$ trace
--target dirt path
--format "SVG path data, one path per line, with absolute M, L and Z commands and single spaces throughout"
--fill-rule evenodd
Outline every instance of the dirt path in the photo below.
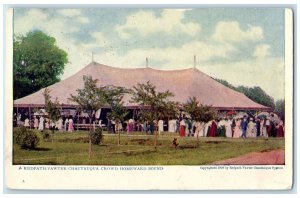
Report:
M 284 163 L 285 158 L 284 157 L 284 150 L 271 150 L 273 151 L 261 152 L 256 152 L 250 153 L 237 157 L 225 160 L 218 161 L 211 163 L 214 165 L 283 165 Z

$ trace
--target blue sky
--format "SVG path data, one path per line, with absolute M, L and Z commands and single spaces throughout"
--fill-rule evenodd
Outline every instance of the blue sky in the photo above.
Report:
M 17 8 L 14 12 L 14 34 L 25 34 L 29 31 L 38 29 L 56 38 L 58 46 L 68 52 L 70 62 L 66 67 L 61 79 L 64 79 L 80 70 L 91 61 L 91 55 L 94 51 L 94 61 L 116 67 L 145 67 L 145 58 L 148 57 L 150 67 L 167 70 L 193 67 L 193 55 L 197 55 L 197 68 L 210 76 L 223 79 L 235 85 L 259 86 L 276 99 L 284 98 L 284 9 L 276 8 L 194 8 L 175 9 L 149 8 L 145 9 L 135 8 L 107 8 L 57 9 L 53 8 L 39 9 Z

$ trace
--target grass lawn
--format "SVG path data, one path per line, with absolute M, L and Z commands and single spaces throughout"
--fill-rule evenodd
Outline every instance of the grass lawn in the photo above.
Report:
M 35 150 L 27 150 L 21 149 L 18 145 L 14 144 L 13 149 L 13 162 L 16 166 L 18 164 L 35 165 L 39 164 L 46 165 L 203 165 L 210 164 L 215 161 L 222 160 L 242 155 L 251 152 L 259 152 L 277 149 L 284 149 L 284 138 L 271 138 L 265 139 L 261 138 L 241 139 L 223 138 L 219 137 L 213 138 L 201 137 L 197 147 L 197 141 L 195 137 L 178 138 L 179 148 L 176 149 L 171 146 L 173 138 L 179 134 L 173 133 L 164 133 L 158 136 L 158 147 L 156 151 L 154 148 L 154 136 L 145 134 L 140 132 L 135 132 L 130 135 L 121 134 L 121 145 L 117 146 L 117 135 L 104 133 L 103 143 L 100 145 L 93 145 L 93 154 L 91 159 L 88 158 L 88 132 L 84 131 L 77 131 L 72 133 L 66 132 L 55 132 L 54 141 L 46 142 L 41 138 L 38 148 Z

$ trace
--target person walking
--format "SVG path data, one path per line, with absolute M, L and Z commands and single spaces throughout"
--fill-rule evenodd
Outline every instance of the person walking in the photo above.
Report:
M 74 131 L 73 120 L 71 116 L 68 121 L 68 130 L 69 132 L 73 132 Z
M 241 137 L 247 138 L 246 137 L 246 135 L 248 126 L 248 122 L 246 118 L 245 116 L 241 122 L 241 127 L 242 133 Z
M 39 123 L 38 119 L 35 115 L 34 118 L 34 128 L 37 129 L 38 129 Z
M 234 129 L 233 138 L 240 138 L 241 136 L 241 120 L 239 117 L 236 121 L 236 125 Z
M 43 131 L 44 129 L 44 118 L 42 117 L 40 117 L 39 125 L 38 129 L 39 131 Z
M 185 133 L 186 127 L 185 119 L 182 119 L 180 122 L 180 135 L 181 137 L 185 137 Z

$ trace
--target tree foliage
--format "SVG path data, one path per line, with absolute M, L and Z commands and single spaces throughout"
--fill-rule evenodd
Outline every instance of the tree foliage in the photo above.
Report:
M 196 97 L 190 97 L 186 103 L 183 106 L 184 111 L 188 113 L 190 115 L 192 120 L 194 120 L 202 122 L 207 122 L 211 120 L 215 117 L 215 113 L 210 106 L 206 106 L 199 103 L 201 102 L 197 101 Z
M 93 145 L 97 145 L 101 144 L 101 143 L 103 139 L 102 128 L 97 128 L 96 130 L 90 133 L 91 142 Z
M 257 86 L 252 87 L 240 86 L 236 87 L 227 82 L 227 81 L 219 79 L 214 79 L 225 86 L 230 88 L 241 93 L 242 93 L 249 98 L 257 103 L 258 103 L 265 106 L 270 107 L 274 109 L 275 106 L 274 99 L 265 92 L 264 90 Z
M 104 89 L 105 95 L 105 99 L 106 103 L 108 103 L 111 108 L 111 112 L 109 116 L 115 119 L 117 123 L 125 121 L 124 120 L 124 119 L 128 114 L 128 112 L 124 105 L 123 99 L 125 94 L 128 94 L 132 91 L 123 87 L 113 86 L 105 86 Z
M 140 115 L 148 120 L 158 120 L 162 115 L 163 117 L 163 112 L 169 112 L 169 113 L 173 111 L 174 103 L 169 99 L 175 95 L 168 90 L 163 92 L 159 92 L 156 90 L 156 86 L 155 86 L 148 81 L 145 85 L 140 83 L 133 87 L 133 94 L 132 101 L 139 104 L 141 108 Z
M 274 109 L 275 105 L 274 103 L 274 99 L 270 96 L 263 90 L 259 87 L 258 86 L 252 87 L 238 86 L 237 89 L 239 92 L 244 93 L 247 97 L 256 102 L 265 106 L 270 107 Z
M 70 100 L 76 102 L 79 106 L 81 111 L 88 113 L 89 117 L 92 118 L 94 112 L 95 112 L 106 104 L 106 98 L 105 87 L 97 87 L 97 79 L 92 79 L 92 77 L 90 76 L 83 76 L 84 85 L 84 89 L 77 89 L 77 95 L 72 95 L 71 93 L 71 97 Z
M 275 106 L 275 112 L 283 121 L 285 117 L 285 115 L 284 117 L 285 113 L 285 100 L 277 100 Z
M 43 93 L 45 100 L 45 109 L 48 114 L 50 120 L 55 123 L 60 117 L 60 105 L 57 98 L 56 98 L 55 102 L 52 102 L 51 100 L 50 91 L 51 93 L 50 89 L 46 88 L 45 89 Z
M 167 101 L 163 107 L 163 109 L 159 111 L 158 117 L 160 118 L 158 119 L 167 119 L 167 120 L 178 117 L 180 113 L 179 109 L 178 106 L 179 108 L 179 103 L 177 102 L 171 101 Z
M 63 50 L 59 48 L 56 44 L 55 38 L 51 37 L 40 31 L 32 31 L 23 36 L 15 36 L 13 44 L 13 59 L 14 95 L 14 99 L 20 98 L 30 94 L 59 81 L 60 77 L 63 73 L 65 64 L 68 62 L 67 53 Z
M 91 131 L 92 127 L 91 128 L 93 112 L 94 113 L 95 112 L 106 104 L 106 100 L 105 87 L 98 87 L 97 84 L 98 79 L 92 79 L 92 77 L 90 76 L 83 76 L 84 85 L 84 89 L 77 89 L 77 95 L 72 95 L 71 93 L 71 97 L 70 100 L 75 102 L 79 105 L 81 110 L 84 112 L 88 113 L 89 119 L 90 130 L 89 135 L 89 158 L 91 158 L 92 150 L 92 138 L 98 139 L 95 137 L 99 135 L 100 134 L 94 131 Z M 102 132 L 101 134 L 101 138 L 100 142 L 102 139 Z

